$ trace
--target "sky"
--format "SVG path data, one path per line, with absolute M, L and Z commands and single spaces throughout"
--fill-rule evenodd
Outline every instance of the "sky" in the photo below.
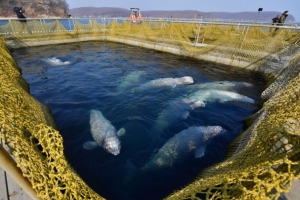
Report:
M 263 8 L 262 12 L 267 11 L 274 11 L 283 12 L 287 10 L 293 15 L 296 20 L 296 22 L 300 22 L 300 0 L 285 0 L 281 1 L 277 0 L 218 0 L 149 0 L 147 1 L 139 0 L 83 0 L 66 0 L 68 4 L 70 9 L 74 8 L 83 7 L 115 7 L 128 9 L 132 8 L 140 8 L 141 11 L 158 10 L 195 10 L 203 12 L 231 12 L 258 11 L 258 8 Z

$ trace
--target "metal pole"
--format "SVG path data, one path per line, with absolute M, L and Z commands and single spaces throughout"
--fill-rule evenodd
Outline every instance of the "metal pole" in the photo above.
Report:
M 243 40 L 239 48 L 242 48 L 244 42 L 250 27 L 248 26 L 246 30 L 245 34 L 243 38 Z
M 195 44 L 199 43 L 198 42 L 200 32 L 201 26 L 203 24 L 198 24 L 198 28 L 196 38 Z
M 10 175 L 10 176 L 31 198 L 35 200 L 40 200 L 39 196 L 38 198 L 36 193 L 37 192 L 33 189 L 31 184 L 27 178 L 26 178 L 22 175 L 22 171 L 18 168 L 15 162 L 11 157 L 6 151 L 0 143 L 0 167 Z
M 42 19 L 40 19 L 40 23 L 43 31 L 45 33 L 44 27 L 43 26 Z
M 68 31 L 71 31 L 71 27 L 70 18 L 68 19 L 69 27 Z
M 202 44 L 203 44 L 205 39 L 207 28 L 209 26 L 206 26 L 205 31 L 203 35 Z

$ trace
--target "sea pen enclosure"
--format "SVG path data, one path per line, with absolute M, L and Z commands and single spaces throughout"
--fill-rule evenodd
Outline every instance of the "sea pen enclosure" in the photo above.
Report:
M 230 73 L 226 66 L 218 65 L 209 62 L 187 59 L 173 55 L 116 43 L 94 42 L 89 42 L 26 48 L 14 51 L 13 56 L 21 67 L 23 76 L 30 86 L 31 95 L 50 108 L 59 130 L 64 139 L 64 152 L 69 163 L 89 186 L 107 199 L 161 199 L 174 190 L 190 182 L 205 168 L 223 159 L 231 142 L 244 128 L 244 120 L 259 109 L 260 95 L 264 87 L 264 79 L 257 73 L 246 73 L 236 69 L 234 73 Z M 197 131 L 190 131 L 185 135 L 181 132 L 192 127 L 201 127 L 206 128 L 208 126 L 221 126 L 224 133 L 217 136 L 211 141 L 202 142 L 201 135 L 197 136 Z M 113 126 L 116 131 L 124 129 L 126 133 L 118 137 L 120 144 L 116 152 L 111 150 L 102 143 L 102 139 L 109 137 L 109 129 Z M 93 136 L 101 140 L 97 148 L 90 150 L 83 148 L 87 141 L 93 140 Z M 183 77 L 189 77 L 193 82 L 183 82 Z M 103 128 L 108 119 L 110 128 Z M 198 152 L 202 147 L 204 151 L 202 157 Z M 145 198 L 144 193 L 149 194 Z M 178 78 L 178 82 L 173 81 Z
M 11 22 L 1 27 L 5 34 L 6 43 L 11 47 L 91 40 L 117 41 L 129 44 L 173 53 L 188 57 L 198 58 L 224 64 L 231 70 L 230 66 L 241 67 L 248 71 L 254 71 L 264 74 L 270 86 L 262 93 L 262 98 L 266 100 L 259 111 L 248 120 L 248 128 L 232 144 L 229 152 L 223 161 L 202 171 L 191 183 L 166 198 L 176 198 L 195 197 L 202 194 L 212 198 L 216 197 L 249 198 L 269 196 L 277 196 L 281 192 L 285 190 L 288 182 L 298 177 L 297 145 L 299 130 L 299 111 L 297 105 L 299 101 L 299 73 L 298 69 L 299 57 L 298 45 L 299 33 L 297 29 L 289 28 L 274 33 L 272 27 L 261 25 L 190 22 L 171 22 L 167 20 L 146 21 L 140 26 L 123 21 L 106 19 L 105 24 L 93 19 L 84 24 L 79 21 L 73 21 L 74 27 L 69 30 L 56 20 L 43 23 L 34 20 L 28 23 L 28 27 L 33 34 L 17 31 L 16 22 Z M 17 65 L 4 45 L 2 52 L 3 63 L 1 70 L 3 83 L 1 92 L 2 118 L 6 120 L 1 123 L 1 135 L 5 142 L 11 149 L 13 155 L 21 166 L 23 173 L 30 181 L 39 196 L 54 198 L 85 198 L 92 195 L 97 196 L 73 171 L 64 158 L 62 140 L 46 108 L 28 95 L 26 85 L 20 76 Z M 260 185 L 261 181 L 269 183 L 267 187 Z M 32 156 L 28 157 L 25 152 L 30 151 Z M 270 193 L 275 187 L 277 192 Z

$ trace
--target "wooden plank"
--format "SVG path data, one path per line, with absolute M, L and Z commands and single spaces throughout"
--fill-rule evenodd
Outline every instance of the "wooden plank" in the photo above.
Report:
M 3 200 L 32 200 L 31 196 L 26 193 L 15 181 L 15 180 L 11 178 L 9 174 L 6 172 L 0 166 L 1 172 L 0 170 L 0 200 L 2 200 L 2 195 L 3 197 L 4 195 Z M 9 169 L 11 174 L 12 173 L 16 173 L 16 167 L 17 168 L 15 164 L 13 164 L 14 161 L 12 157 L 7 154 L 9 151 L 7 146 L 3 144 L 1 140 L 0 139 L 1 156 L 1 160 L 7 164 L 6 165 L 1 165 L 3 166 L 9 167 L 5 170 Z M 18 173 L 17 180 L 23 181 L 23 185 L 25 181 L 21 178 L 19 178 L 23 175 L 18 175 L 22 172 L 20 171 L 22 170 L 18 169 L 17 172 Z M 11 164 L 10 165 L 6 163 L 8 162 Z M 25 185 L 26 188 L 29 185 Z M 2 193 L 2 189 L 3 187 L 3 191 Z M 17 176 L 13 177 L 16 178 L 16 177 Z M 4 182 L 4 184 L 1 183 Z M 22 186 L 22 181 L 21 184 Z
M 7 173 L 8 190 L 9 196 L 9 200 L 32 200 L 32 198 L 17 184 Z
M 6 175 L 3 169 L 0 166 L 0 200 L 8 200 L 7 195 L 8 197 L 7 192 L 6 179 L 5 175 L 6 177 Z
M 283 193 L 281 196 L 282 199 L 285 200 L 299 200 L 300 198 L 300 180 L 298 179 L 299 180 L 294 180 L 292 183 L 290 191 L 287 193 Z

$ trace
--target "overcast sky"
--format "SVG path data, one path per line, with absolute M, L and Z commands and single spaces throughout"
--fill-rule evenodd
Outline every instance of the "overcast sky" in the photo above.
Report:
M 287 10 L 294 16 L 297 22 L 300 22 L 300 0 L 150 0 L 146 1 L 140 0 L 66 0 L 69 5 L 69 9 L 80 7 L 116 7 L 128 9 L 132 7 L 140 8 L 142 10 L 140 11 L 147 10 L 195 10 L 205 12 L 219 11 L 226 12 L 235 12 L 252 11 L 256 11 L 260 8 L 263 8 L 263 11 L 274 11 L 283 12 Z

